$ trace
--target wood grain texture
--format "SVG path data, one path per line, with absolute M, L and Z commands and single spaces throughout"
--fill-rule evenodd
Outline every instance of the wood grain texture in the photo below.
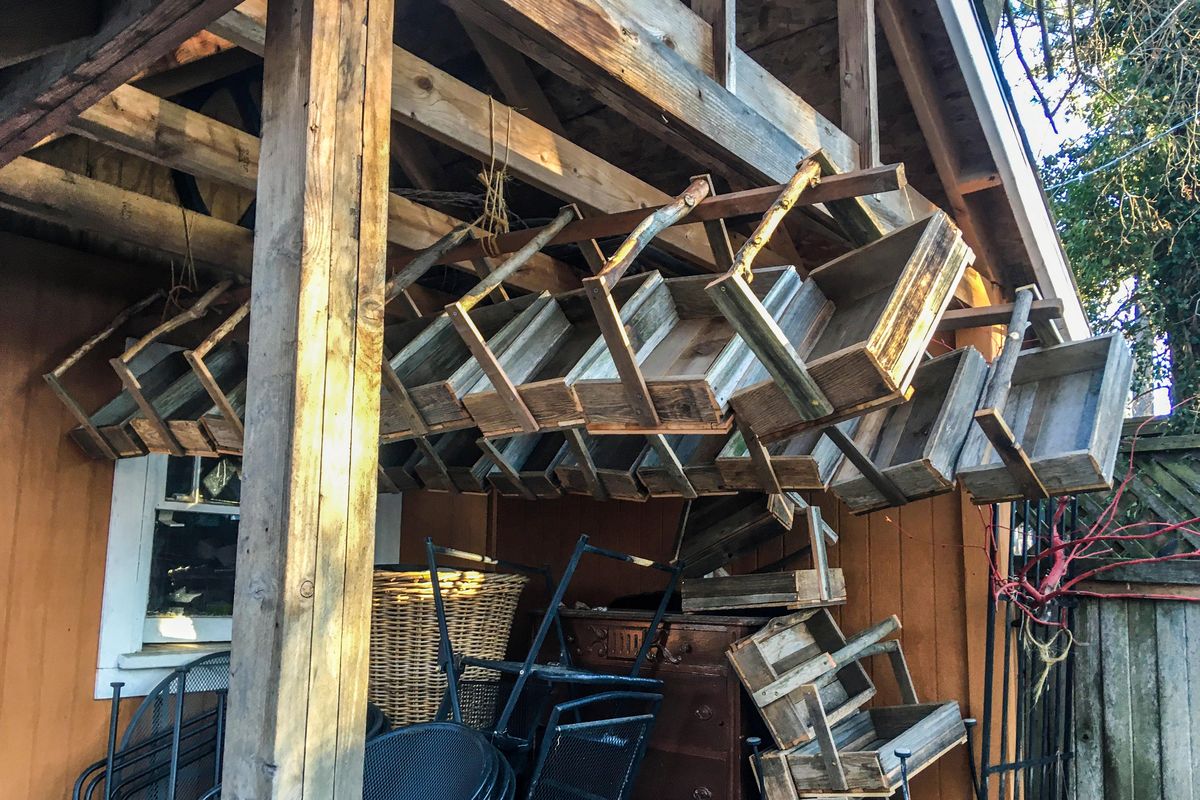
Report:
M 361 796 L 373 529 L 376 496 L 387 211 L 388 83 L 393 4 L 372 0 L 331 4 L 303 0 L 270 5 L 264 83 L 264 136 L 255 251 L 256 275 L 251 294 L 250 385 L 246 415 L 244 508 L 239 533 L 230 700 L 240 711 L 229 718 L 222 794 L 237 798 L 348 798 Z
M 111 5 L 95 33 L 4 71 L 0 79 L 0 166 L 8 163 L 46 136 L 58 131 L 67 121 L 167 53 L 237 4 L 237 0 L 122 0 Z

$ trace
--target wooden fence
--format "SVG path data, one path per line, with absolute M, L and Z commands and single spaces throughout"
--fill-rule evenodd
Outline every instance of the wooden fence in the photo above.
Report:
M 1074 671 L 1074 748 L 1070 784 L 1074 800 L 1200 800 L 1200 601 L 1131 599 L 1121 595 L 1146 594 L 1200 597 L 1200 562 L 1178 561 L 1122 566 L 1103 574 L 1103 578 L 1079 586 L 1109 596 L 1083 599 L 1077 613 Z

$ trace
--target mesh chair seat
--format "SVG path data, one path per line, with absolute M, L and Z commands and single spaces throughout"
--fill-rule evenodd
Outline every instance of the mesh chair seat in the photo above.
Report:
M 432 722 L 409 726 L 378 737 L 367 743 L 364 762 L 364 800 L 490 800 L 503 774 L 500 755 L 481 733 L 454 723 Z

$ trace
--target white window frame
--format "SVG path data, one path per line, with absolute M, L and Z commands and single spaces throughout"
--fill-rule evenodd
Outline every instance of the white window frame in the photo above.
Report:
M 198 511 L 237 515 L 239 507 L 227 504 L 182 502 L 165 499 L 167 455 L 157 455 L 120 459 L 115 466 L 99 638 L 95 699 L 111 698 L 111 682 L 123 681 L 122 696 L 143 696 L 174 669 L 204 654 L 228 649 L 232 626 L 231 617 L 157 617 L 146 614 L 156 517 L 159 510 Z M 395 563 L 399 558 L 401 495 L 380 495 L 376 523 L 375 563 Z M 144 644 L 177 643 L 178 647 L 144 647 Z

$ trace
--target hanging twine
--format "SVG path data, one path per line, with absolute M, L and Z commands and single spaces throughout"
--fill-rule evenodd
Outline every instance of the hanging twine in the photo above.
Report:
M 1028 647 L 1037 657 L 1041 663 L 1041 669 L 1034 688 L 1033 697 L 1035 702 L 1041 697 L 1050 673 L 1053 666 L 1065 660 L 1068 656 L 1075 640 L 1071 631 L 1067 628 L 1060 628 L 1044 642 L 1036 638 L 1032 632 L 1030 619 L 1024 619 L 1022 637 Z
M 500 253 L 493 237 L 509 232 L 509 212 L 504 191 L 508 175 L 507 168 L 510 151 L 511 121 L 512 108 L 508 107 L 508 117 L 506 123 L 506 138 L 503 157 L 498 166 L 496 153 L 497 147 L 495 124 L 495 104 L 493 99 L 489 97 L 490 161 L 477 176 L 485 190 L 482 214 L 473 222 L 487 234 L 480 242 L 486 254 L 496 258 Z
M 198 278 L 191 246 L 189 222 L 186 209 L 180 206 L 185 246 L 185 256 L 179 276 L 176 275 L 174 262 L 171 263 L 171 286 L 167 294 L 163 310 L 164 321 L 170 313 L 172 308 L 181 309 L 182 305 L 179 300 L 180 295 L 186 292 L 195 292 L 198 287 Z

